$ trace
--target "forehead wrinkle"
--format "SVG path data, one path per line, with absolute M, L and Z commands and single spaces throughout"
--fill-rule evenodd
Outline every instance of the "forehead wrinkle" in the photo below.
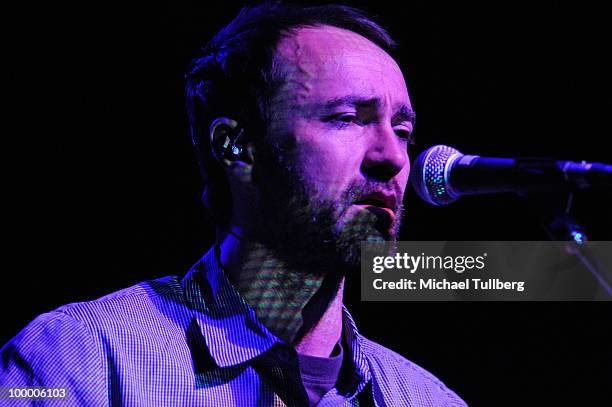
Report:
M 391 89 L 405 89 L 405 83 L 402 72 L 395 60 L 377 45 L 366 38 L 351 31 L 329 26 L 318 26 L 316 27 L 304 27 L 290 32 L 280 41 L 275 54 L 275 61 L 283 71 L 284 80 L 275 96 L 275 102 L 280 103 L 291 110 L 300 109 L 305 114 L 314 113 L 322 107 L 317 98 L 328 98 L 333 89 L 361 94 L 365 100 L 380 97 L 381 86 Z M 368 72 L 381 80 L 362 77 L 363 72 Z M 409 99 L 396 104 L 410 104 Z M 389 68 L 395 75 L 389 75 Z M 386 95 L 384 99 L 388 99 L 390 95 Z M 341 92 L 338 97 L 343 97 Z
M 274 63 L 283 73 L 283 83 L 279 88 L 274 99 L 278 102 L 286 106 L 290 106 L 294 109 L 304 105 L 313 91 L 315 81 L 319 76 L 317 71 L 320 64 L 316 57 L 316 53 L 313 53 L 308 43 L 300 34 L 300 29 L 289 32 L 282 38 L 277 47 L 274 57 Z
M 345 96 L 330 99 L 317 105 L 318 109 L 332 110 L 336 108 L 344 106 L 355 107 L 368 107 L 378 109 L 380 109 L 389 103 L 384 103 L 382 98 L 378 97 L 372 97 L 369 95 L 350 94 Z M 400 102 L 393 105 L 392 109 L 394 119 L 404 121 L 408 121 L 413 122 L 416 114 L 409 105 Z
M 310 27 L 303 27 L 290 31 L 279 43 L 274 57 L 286 66 L 293 64 L 295 69 L 290 69 L 294 75 L 300 73 L 311 80 L 320 75 L 322 71 L 342 70 L 345 66 L 354 67 L 364 67 L 383 76 L 386 68 L 385 62 L 390 62 L 401 76 L 401 71 L 394 60 L 380 47 L 366 38 L 349 30 L 326 25 Z M 356 51 L 356 47 L 363 52 Z

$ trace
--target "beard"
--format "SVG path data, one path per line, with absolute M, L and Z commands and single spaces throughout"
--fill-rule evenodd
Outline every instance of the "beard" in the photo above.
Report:
M 361 261 L 361 242 L 384 242 L 397 240 L 403 206 L 400 199 L 393 211 L 396 215 L 391 226 L 385 225 L 378 216 L 367 210 L 351 211 L 352 205 L 360 198 L 380 190 L 393 191 L 399 199 L 402 195 L 401 188 L 395 180 L 384 182 L 373 180 L 354 181 L 342 191 L 331 191 L 324 186 L 317 186 L 305 177 L 306 171 L 300 168 L 294 155 L 286 152 L 292 149 L 267 146 L 258 151 L 261 159 L 259 167 L 254 168 L 253 176 L 260 189 L 261 203 L 261 216 L 259 222 L 258 239 L 290 267 L 314 275 L 335 275 L 339 278 L 349 273 L 359 272 Z

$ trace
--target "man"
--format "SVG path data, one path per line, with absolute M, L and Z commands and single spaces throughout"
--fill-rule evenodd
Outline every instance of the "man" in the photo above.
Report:
M 1 385 L 63 387 L 73 403 L 87 405 L 317 406 L 466 406 L 460 398 L 429 373 L 395 353 L 360 336 L 342 301 L 345 278 L 358 278 L 361 241 L 397 240 L 402 210 L 402 200 L 409 174 L 408 148 L 415 119 L 402 72 L 388 52 L 394 44 L 386 32 L 355 9 L 334 5 L 305 8 L 275 2 L 245 9 L 208 43 L 187 74 L 187 104 L 194 142 L 205 181 L 204 202 L 217 221 L 217 242 L 183 279 L 175 276 L 146 282 L 91 302 L 71 304 L 39 317 L 3 348 Z

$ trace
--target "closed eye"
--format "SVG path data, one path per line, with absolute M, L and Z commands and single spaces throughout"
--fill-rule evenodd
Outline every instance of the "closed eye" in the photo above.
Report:
M 372 121 L 364 121 L 358 117 L 356 113 L 339 113 L 330 116 L 324 119 L 324 121 L 329 122 L 334 122 L 341 129 L 345 128 L 352 124 L 356 124 L 362 126 L 367 124 Z M 407 129 L 403 128 L 395 128 L 394 131 L 396 135 L 402 139 L 407 141 L 407 143 L 413 145 L 417 143 L 411 131 Z
M 338 114 L 331 116 L 331 119 L 339 122 L 346 123 L 359 122 L 359 120 L 356 114 L 350 113 L 340 113 L 342 114 Z
M 414 145 L 416 144 L 416 140 L 412 132 L 408 130 L 404 129 L 396 129 L 394 130 L 397 136 L 407 141 L 409 145 Z
M 335 114 L 325 118 L 323 121 L 333 123 L 337 128 L 343 129 L 353 124 L 360 125 L 360 126 L 365 124 L 357 115 L 356 113 L 338 113 L 340 114 Z

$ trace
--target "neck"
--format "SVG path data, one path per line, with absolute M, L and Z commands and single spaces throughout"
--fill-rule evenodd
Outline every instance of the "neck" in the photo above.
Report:
M 220 245 L 220 261 L 230 280 L 244 299 L 254 310 L 258 318 L 271 332 L 284 341 L 295 346 L 296 350 L 302 354 L 325 357 L 329 356 L 340 338 L 342 326 L 342 310 L 343 280 L 339 281 L 339 277 L 331 274 L 309 272 L 301 270 L 294 270 L 276 256 L 270 249 L 255 241 L 244 238 L 235 228 L 233 232 L 225 235 Z
M 301 354 L 322 357 L 329 357 L 340 339 L 342 330 L 342 304 L 344 280 L 342 280 L 340 287 L 317 323 L 301 338 L 294 344 L 296 351 Z

